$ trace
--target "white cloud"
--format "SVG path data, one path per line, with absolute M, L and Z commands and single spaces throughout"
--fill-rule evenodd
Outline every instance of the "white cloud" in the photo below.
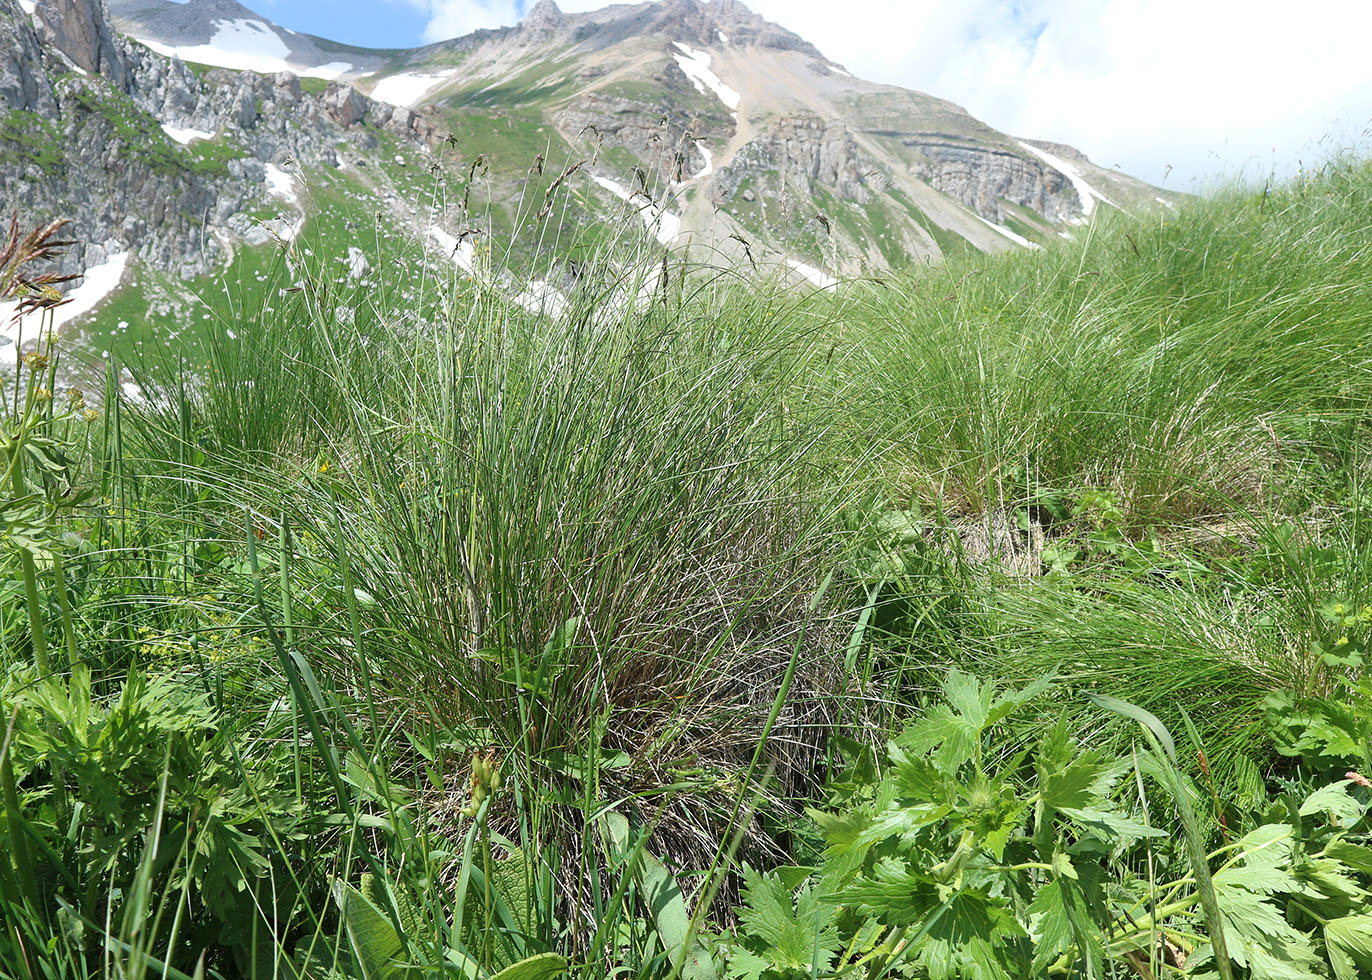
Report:
M 1021 136 L 1059 140 L 1082 148 L 1096 161 L 1160 182 L 1169 164 L 1175 170 L 1168 185 L 1187 189 L 1192 181 L 1247 170 L 1249 177 L 1264 177 L 1272 166 L 1286 173 L 1356 139 L 1372 121 L 1372 60 L 1365 49 L 1372 32 L 1372 5 L 1363 0 L 1314 0 L 1298 8 L 1285 0 L 968 0 L 956 4 L 933 0 L 847 0 L 844 17 L 836 17 L 828 0 L 751 0 L 755 10 L 819 44 L 824 52 L 864 77 L 919 89 L 954 101 L 997 128 Z
M 745 0 L 754 10 L 805 37 L 859 76 L 921 90 L 957 102 L 991 125 L 1016 136 L 1057 140 L 1082 148 L 1095 161 L 1157 182 L 1172 168 L 1168 186 L 1184 189 L 1219 174 L 1264 177 L 1272 167 L 1285 174 L 1359 138 L 1372 121 L 1372 60 L 1366 49 L 1372 33 L 1372 2 L 1360 0 L 1196 0 L 846 0 L 840 16 L 831 0 Z M 533 0 L 404 0 L 429 14 L 426 41 L 516 22 Z M 597 9 L 603 0 L 559 0 L 565 11 Z
M 516 0 L 402 0 L 409 6 L 418 10 L 427 17 L 423 40 L 427 43 L 458 37 L 479 29 L 514 25 L 521 19 L 525 5 Z

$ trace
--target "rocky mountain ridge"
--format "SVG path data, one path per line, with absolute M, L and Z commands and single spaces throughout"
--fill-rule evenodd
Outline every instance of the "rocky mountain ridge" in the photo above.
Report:
M 211 70 L 198 75 L 184 64 L 111 31 L 99 5 L 81 0 L 38 0 L 31 15 L 9 0 L 0 0 L 0 48 L 13 53 L 0 64 L 0 94 L 9 105 L 5 143 L 0 145 L 7 205 L 22 205 L 26 212 L 70 216 L 76 245 L 66 258 L 67 271 L 80 271 L 114 252 L 133 248 L 141 260 L 184 277 L 204 274 L 222 265 L 226 245 L 236 237 L 254 237 L 251 212 L 264 202 L 267 168 L 291 162 L 300 167 L 337 164 L 337 144 L 359 137 L 349 131 L 363 120 L 421 144 L 436 137 L 436 128 L 417 112 L 368 99 L 349 85 L 330 84 L 320 92 L 304 92 L 296 75 Z M 232 152 L 196 156 L 197 138 L 233 147 Z
M 1072 148 L 1001 134 L 946 100 L 856 78 L 809 42 L 757 15 L 737 0 L 653 0 L 567 14 L 552 0 L 540 0 L 520 24 L 400 51 L 360 49 L 284 29 L 232 0 L 100 0 L 0 0 L 0 170 L 8 200 L 41 217 L 72 216 L 78 241 L 63 271 L 78 272 L 124 252 L 157 272 L 184 279 L 219 271 L 236 250 L 291 238 L 324 218 L 303 190 L 322 180 L 351 227 L 370 213 L 431 249 L 437 266 L 471 269 L 473 235 L 503 246 L 506 260 L 538 254 L 544 240 L 592 239 L 615 211 L 645 219 L 662 248 L 715 262 L 763 264 L 820 286 L 842 275 L 877 273 L 953 253 L 1036 247 L 1088 220 L 1097 206 L 1135 208 L 1170 203 L 1157 188 L 1094 165 Z M 546 219 L 561 222 L 558 234 L 527 233 L 525 200 L 560 189 L 569 203 Z M 419 208 L 424 168 L 442 185 L 438 210 Z M 483 210 L 468 206 L 474 189 L 481 190 Z

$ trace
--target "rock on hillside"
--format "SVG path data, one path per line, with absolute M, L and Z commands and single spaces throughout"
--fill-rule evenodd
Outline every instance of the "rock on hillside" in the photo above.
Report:
M 293 73 L 262 74 L 215 69 L 198 76 L 179 60 L 167 57 L 112 31 L 99 0 L 39 0 L 31 16 L 10 0 L 0 0 L 0 110 L 6 113 L 0 137 L 0 176 L 10 204 L 22 206 L 29 221 L 72 216 L 71 236 L 79 243 L 65 257 L 64 272 L 80 272 L 114 253 L 131 250 L 153 267 L 185 276 L 205 273 L 223 261 L 226 247 L 254 225 L 247 213 L 267 202 L 266 171 L 292 160 L 303 166 L 336 164 L 337 141 L 374 141 L 362 124 L 423 144 L 439 136 L 433 121 L 408 109 L 375 102 L 347 84 L 330 83 L 322 92 L 306 93 Z

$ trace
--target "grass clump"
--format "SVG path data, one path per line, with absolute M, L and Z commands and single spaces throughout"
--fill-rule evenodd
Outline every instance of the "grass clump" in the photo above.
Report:
M 977 259 L 805 297 L 666 260 L 651 239 L 603 250 L 574 276 L 549 265 L 519 279 L 482 249 L 465 275 L 343 282 L 331 256 L 289 248 L 271 304 L 199 337 L 207 371 L 186 372 L 183 349 L 134 365 L 136 396 L 112 366 L 97 410 L 60 391 L 49 345 L 8 390 L 4 458 L 11 479 L 0 593 L 4 716 L 0 963 L 13 976 L 401 976 L 639 978 L 1265 976 L 1351 977 L 1370 967 L 1368 598 L 1366 334 L 1372 303 L 1355 285 L 1372 207 L 1372 169 L 1351 162 L 1261 197 L 1239 192 L 1153 218 L 1102 217 L 1071 241 L 1013 258 Z M 1271 253 L 1300 260 L 1274 274 Z

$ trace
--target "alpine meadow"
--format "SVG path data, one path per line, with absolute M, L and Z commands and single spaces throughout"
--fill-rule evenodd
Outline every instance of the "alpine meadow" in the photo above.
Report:
M 849 85 L 816 51 L 733 2 L 714 0 L 715 58 L 684 41 L 657 53 L 671 69 L 630 83 L 604 47 L 593 71 L 527 66 L 569 37 L 639 45 L 624 23 L 696 0 L 641 4 L 583 22 L 542 3 L 533 41 L 528 24 L 404 52 L 366 52 L 297 34 L 277 76 L 191 60 L 192 29 L 136 45 L 137 4 L 121 0 L 103 35 L 134 85 L 65 53 L 48 109 L 1 106 L 0 293 L 9 343 L 0 348 L 0 976 L 17 980 L 1164 980 L 1354 980 L 1372 972 L 1372 163 L 1351 150 L 1291 179 L 1165 196 L 1055 144 L 1006 140 L 947 102 L 923 149 L 866 123 L 761 111 L 731 44 Z M 191 142 L 149 108 L 150 76 L 234 117 Z M 635 157 L 628 142 L 677 122 L 621 122 L 677 85 L 695 128 Z M 143 237 L 125 242 L 89 165 L 141 202 Z M 297 70 L 307 42 L 314 62 L 349 60 L 372 95 Z M 113 260 L 123 285 L 77 316 L 81 276 Z M 417 79 L 460 87 L 415 112 L 380 100 Z M 266 136 L 284 105 L 318 132 Z M 899 152 L 924 154 L 890 180 L 869 175 Z M 819 140 L 807 184 L 793 154 L 809 132 Z

